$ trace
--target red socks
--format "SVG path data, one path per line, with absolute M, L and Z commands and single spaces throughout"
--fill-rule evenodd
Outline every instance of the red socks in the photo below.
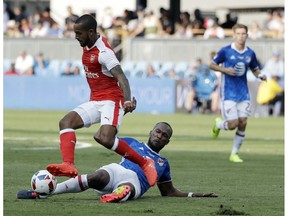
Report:
M 75 149 L 76 139 L 75 131 L 72 129 L 66 129 L 60 132 L 60 147 L 62 156 L 62 160 L 65 162 L 73 163 L 74 165 L 74 153 Z M 118 144 L 115 150 L 115 152 L 119 154 L 133 162 L 137 164 L 141 167 L 145 164 L 146 160 L 132 148 L 124 141 L 117 138 L 116 137 L 115 143 L 118 139 Z
M 60 134 L 60 147 L 62 156 L 62 160 L 65 162 L 74 163 L 74 153 L 76 141 L 76 138 L 75 131 L 72 129 L 70 130 L 66 132 L 66 131 Z
M 145 162 L 144 158 L 133 149 L 124 141 L 119 139 L 118 145 L 116 149 L 115 148 L 115 152 L 119 154 L 133 162 L 137 164 L 141 167 L 143 166 Z M 117 139 L 116 137 L 115 139 Z

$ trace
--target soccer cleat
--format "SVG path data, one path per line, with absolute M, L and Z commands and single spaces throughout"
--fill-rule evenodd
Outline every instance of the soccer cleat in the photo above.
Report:
M 150 185 L 150 186 L 154 186 L 156 184 L 158 175 L 156 169 L 154 160 L 153 160 L 150 158 L 145 158 L 146 161 L 144 165 L 141 167 L 145 174 L 148 181 Z
M 230 156 L 229 161 L 238 163 L 242 163 L 243 161 L 239 156 L 238 154 L 233 154 L 233 152 Z
M 100 201 L 104 203 L 117 202 L 122 202 L 126 201 L 129 197 L 131 193 L 131 187 L 128 185 L 122 185 L 116 189 L 110 194 L 106 194 L 101 196 Z
M 218 117 L 218 118 L 215 119 L 215 123 L 211 131 L 211 134 L 213 138 L 217 138 L 219 136 L 220 130 L 217 126 L 220 121 L 221 123 L 222 119 Z
M 17 193 L 17 198 L 20 199 L 33 199 L 40 198 L 38 193 L 32 190 L 22 190 Z
M 78 175 L 78 171 L 74 164 L 66 162 L 64 162 L 60 164 L 51 164 L 46 167 L 46 168 L 52 175 L 57 176 L 65 176 L 70 177 L 72 178 L 77 176 Z

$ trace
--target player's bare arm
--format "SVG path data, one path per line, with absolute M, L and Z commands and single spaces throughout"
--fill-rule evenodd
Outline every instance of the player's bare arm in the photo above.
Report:
M 214 63 L 212 63 L 209 65 L 210 69 L 211 69 L 215 71 L 217 71 L 233 76 L 237 75 L 236 74 L 235 70 L 232 68 L 226 68 L 218 65 Z
M 218 195 L 212 192 L 208 193 L 199 193 L 187 192 L 183 192 L 177 189 L 173 186 L 172 182 L 164 182 L 166 183 L 162 183 L 158 184 L 158 187 L 162 196 L 166 196 L 183 197 L 218 197 Z
M 132 112 L 136 107 L 136 99 L 133 97 L 132 101 L 131 98 L 131 94 L 129 82 L 122 69 L 120 65 L 118 65 L 116 66 L 110 70 L 110 73 L 116 78 L 123 93 L 124 97 L 124 108 L 125 114 L 129 112 Z
M 257 70 L 252 70 L 253 73 L 256 78 L 258 78 L 263 81 L 266 81 L 267 79 L 266 75 L 262 74 L 261 73 L 260 69 L 255 69 Z

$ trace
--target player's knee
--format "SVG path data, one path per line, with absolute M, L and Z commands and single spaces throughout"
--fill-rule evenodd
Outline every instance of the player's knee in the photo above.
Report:
M 239 127 L 244 128 L 246 127 L 247 123 L 247 119 L 240 119 L 239 122 Z
M 69 119 L 65 118 L 62 118 L 59 122 L 59 128 L 62 129 L 69 128 L 70 124 L 70 123 Z
M 108 184 L 110 180 L 110 176 L 108 172 L 105 170 L 101 169 L 92 174 L 88 174 L 87 177 L 88 184 L 89 188 L 98 189 L 96 190 L 101 190 Z
M 228 124 L 229 130 L 233 130 L 237 128 L 239 124 L 239 121 L 237 120 L 233 120 L 235 121 L 230 121 Z
M 93 138 L 94 138 L 95 141 L 99 143 L 105 147 L 109 149 L 111 149 L 114 143 L 114 138 L 115 140 L 114 136 L 113 138 L 108 136 L 104 134 L 102 134 L 96 133 Z
M 96 142 L 100 143 L 100 138 L 98 133 L 96 133 L 93 137 Z

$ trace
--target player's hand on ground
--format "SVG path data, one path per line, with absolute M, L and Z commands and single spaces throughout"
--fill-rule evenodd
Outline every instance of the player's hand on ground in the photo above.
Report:
M 192 197 L 212 197 L 213 198 L 218 197 L 218 195 L 212 192 L 210 193 L 193 193 Z
M 134 96 L 132 99 L 132 101 L 125 101 L 124 104 L 124 115 L 129 112 L 133 112 L 136 108 L 137 104 L 137 102 Z

